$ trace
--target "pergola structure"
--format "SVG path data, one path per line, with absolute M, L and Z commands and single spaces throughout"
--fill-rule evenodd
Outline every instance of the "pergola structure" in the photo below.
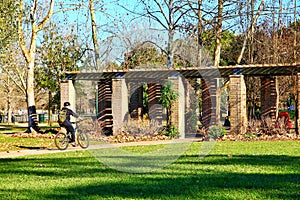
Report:
M 216 67 L 189 68 L 171 69 L 141 69 L 119 70 L 100 72 L 67 72 L 66 81 L 61 83 L 61 102 L 70 101 L 72 105 L 75 105 L 75 88 L 74 84 L 76 80 L 97 81 L 98 85 L 98 119 L 104 121 L 107 128 L 111 128 L 114 134 L 116 133 L 124 121 L 128 120 L 130 107 L 135 107 L 138 113 L 142 104 L 142 84 L 148 84 L 149 96 L 148 102 L 150 119 L 161 120 L 162 116 L 162 109 L 159 105 L 159 100 L 161 92 L 161 87 L 165 80 L 173 81 L 175 88 L 179 92 L 179 97 L 173 108 L 173 113 L 172 117 L 174 124 L 178 127 L 181 137 L 185 137 L 186 126 L 189 122 L 185 119 L 185 109 L 188 102 L 187 80 L 191 78 L 198 78 L 202 80 L 202 124 L 206 127 L 213 125 L 220 125 L 220 105 L 218 92 L 219 86 L 219 78 L 226 78 L 229 82 L 230 91 L 229 98 L 231 124 L 230 129 L 230 133 L 245 133 L 248 125 L 247 110 L 245 76 L 257 76 L 261 77 L 261 111 L 263 116 L 268 116 L 275 120 L 277 115 L 278 93 L 277 77 L 282 76 L 297 76 L 297 92 L 296 99 L 299 99 L 300 91 L 300 63 L 292 64 L 244 65 Z M 300 113 L 298 111 L 300 108 L 300 102 L 296 100 L 296 130 L 298 130 Z M 133 95 L 135 102 L 129 102 Z

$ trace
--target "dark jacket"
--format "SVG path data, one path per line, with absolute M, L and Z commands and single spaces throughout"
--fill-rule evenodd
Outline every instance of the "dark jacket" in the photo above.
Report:
M 67 111 L 66 114 L 66 121 L 69 121 L 70 123 L 70 116 L 75 116 L 73 117 L 77 118 L 80 116 L 74 112 L 70 109 L 66 107 L 63 107 L 62 110 L 66 110 Z

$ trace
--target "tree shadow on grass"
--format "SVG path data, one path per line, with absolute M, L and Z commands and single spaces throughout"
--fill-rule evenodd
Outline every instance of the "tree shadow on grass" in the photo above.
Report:
M 286 165 L 291 166 L 298 165 L 299 167 L 299 173 L 300 171 L 300 157 L 298 156 L 276 155 L 246 155 L 248 154 L 242 155 L 231 155 L 216 154 L 212 155 L 208 155 L 205 159 L 196 159 L 200 157 L 196 155 L 190 156 L 186 157 L 188 158 L 183 158 L 176 163 L 185 164 L 197 164 L 218 165 L 242 165 L 263 166 L 281 166 L 282 164 L 286 166 Z M 191 157 L 196 158 L 194 159 L 190 159 Z
M 34 150 L 41 150 L 50 149 L 48 147 L 44 147 L 30 146 L 18 145 L 14 145 L 15 147 L 23 149 Z
M 226 155 L 213 155 L 201 159 L 196 156 L 184 156 L 171 165 L 163 169 L 151 173 L 141 174 L 131 174 L 116 171 L 107 167 L 86 152 L 79 156 L 80 151 L 67 154 L 56 155 L 45 157 L 31 157 L 8 159 L 0 159 L 1 177 L 5 177 L 11 174 L 21 176 L 25 175 L 33 178 L 42 177 L 41 181 L 53 178 L 58 182 L 73 178 L 79 180 L 66 188 L 63 184 L 51 189 L 42 188 L 36 191 L 36 187 L 23 189 L 0 190 L 1 194 L 17 192 L 27 195 L 33 199 L 103 199 L 107 198 L 114 199 L 188 199 L 243 199 L 247 198 L 256 199 L 298 199 L 300 188 L 300 164 L 299 157 L 288 156 L 264 155 L 242 155 L 230 157 Z M 275 166 L 278 166 L 279 171 L 275 173 L 255 172 L 239 170 L 244 165 L 252 166 L 257 169 Z M 234 173 L 225 167 L 229 165 L 237 166 Z M 211 170 L 207 171 L 203 166 L 212 166 Z

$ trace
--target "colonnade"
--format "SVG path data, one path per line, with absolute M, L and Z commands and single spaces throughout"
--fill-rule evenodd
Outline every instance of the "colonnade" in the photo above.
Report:
M 112 129 L 113 134 L 118 132 L 129 118 L 130 114 L 129 110 L 135 107 L 139 117 L 143 98 L 140 93 L 140 85 L 134 86 L 129 84 L 131 80 L 121 77 L 122 78 L 102 79 L 98 80 L 98 119 L 105 122 L 105 126 Z M 230 132 L 238 134 L 246 132 L 248 124 L 247 113 L 247 92 L 244 75 L 229 75 L 229 82 L 230 92 L 229 97 L 230 119 Z M 220 98 L 217 78 L 208 81 L 204 81 L 202 85 L 202 122 L 203 126 L 208 127 L 212 125 L 220 125 Z M 277 80 L 276 77 L 266 76 L 261 76 L 261 108 L 262 116 L 268 116 L 275 120 L 277 113 L 276 109 L 279 101 Z M 174 89 L 178 91 L 179 97 L 172 108 L 173 113 L 172 116 L 173 123 L 179 130 L 181 138 L 185 138 L 185 129 L 188 122 L 185 116 L 187 99 L 186 97 L 187 93 L 184 80 L 181 76 L 176 76 L 167 78 L 174 83 Z M 163 109 L 159 102 L 162 84 L 148 81 L 148 96 L 149 118 L 154 119 L 158 121 L 162 121 L 162 115 Z M 74 81 L 69 80 L 61 83 L 61 102 L 70 101 L 73 109 L 75 109 L 75 90 Z M 134 88 L 139 91 L 135 97 L 135 102 L 129 102 L 132 95 L 131 89 Z M 300 96 L 300 72 L 297 76 L 298 83 L 297 95 Z M 300 109 L 300 105 L 298 102 L 295 108 Z M 299 120 L 299 112 L 297 112 L 298 118 Z

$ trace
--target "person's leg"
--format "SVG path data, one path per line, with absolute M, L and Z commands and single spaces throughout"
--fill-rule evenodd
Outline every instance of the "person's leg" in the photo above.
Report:
M 75 142 L 75 130 L 73 126 L 70 122 L 66 121 L 64 123 L 65 128 L 66 126 L 67 132 L 67 133 L 71 133 L 71 142 Z

